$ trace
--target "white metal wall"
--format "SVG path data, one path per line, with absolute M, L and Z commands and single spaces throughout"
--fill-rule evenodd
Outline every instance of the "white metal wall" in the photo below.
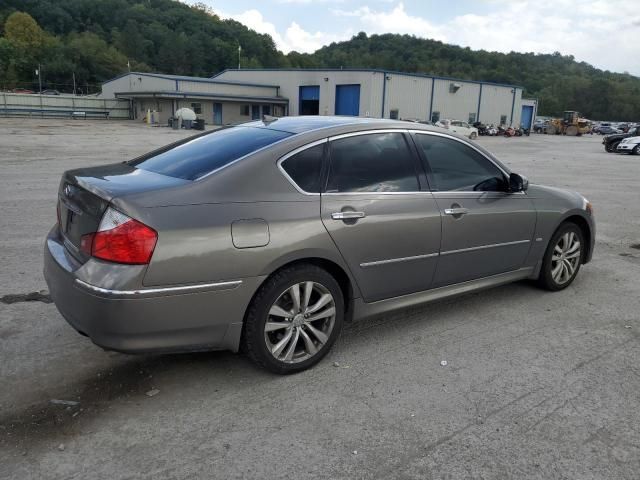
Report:
M 277 96 L 277 88 L 269 86 L 249 86 L 211 83 L 207 82 L 185 81 L 178 80 L 178 89 L 185 92 L 202 93 L 225 95 L 252 96 Z
M 480 90 L 480 85 L 476 83 L 457 81 L 445 79 L 436 79 L 434 87 L 433 112 L 440 112 L 440 119 L 460 120 L 461 121 L 468 122 L 470 113 L 477 113 L 478 101 Z M 461 86 L 454 94 L 450 90 L 452 83 Z
M 429 119 L 429 109 L 431 96 L 432 80 L 431 78 L 394 74 L 389 72 L 386 79 L 384 117 L 389 119 L 391 110 L 398 110 L 398 118 L 410 120 L 416 119 L 424 121 Z
M 360 84 L 360 116 L 380 117 L 382 112 L 382 86 L 383 76 L 381 72 L 363 71 L 326 71 L 248 70 L 230 70 L 215 78 L 220 80 L 270 84 L 280 86 L 280 95 L 289 99 L 289 115 L 299 115 L 299 86 L 318 86 L 320 94 L 319 103 L 319 115 L 333 115 L 335 111 L 335 94 L 337 85 Z
M 515 89 L 511 87 L 507 87 L 484 84 L 482 88 L 482 95 L 479 118 L 483 123 L 499 125 L 502 116 L 506 116 L 506 125 L 513 124 L 513 126 L 518 126 L 521 112 L 521 89 Z M 512 105 L 514 118 L 515 119 L 511 119 Z M 514 104 L 514 92 L 516 96 Z M 517 123 L 512 120 L 516 120 L 517 113 Z
M 115 92 L 127 92 L 131 91 L 138 92 L 163 91 L 175 91 L 175 81 L 161 78 L 132 74 L 130 74 L 102 84 L 102 96 L 106 98 L 115 98 Z

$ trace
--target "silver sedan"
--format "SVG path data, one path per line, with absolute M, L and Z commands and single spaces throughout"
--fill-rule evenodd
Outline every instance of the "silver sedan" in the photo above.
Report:
M 104 348 L 126 352 L 188 351 L 243 348 L 251 359 L 275 373 L 292 373 L 311 367 L 325 356 L 338 336 L 344 322 L 523 279 L 533 279 L 548 290 L 562 290 L 571 284 L 582 265 L 592 258 L 595 234 L 591 204 L 578 193 L 533 184 L 510 170 L 487 151 L 468 139 L 425 125 L 394 121 L 340 117 L 292 117 L 253 122 L 196 136 L 126 162 L 65 172 L 60 184 L 57 222 L 46 238 L 44 271 L 52 297 L 61 313 L 74 328 Z

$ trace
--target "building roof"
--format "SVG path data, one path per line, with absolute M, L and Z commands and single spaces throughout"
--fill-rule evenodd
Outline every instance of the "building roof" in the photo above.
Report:
M 200 98 L 214 100 L 241 101 L 252 101 L 288 104 L 288 98 L 277 96 L 236 95 L 228 94 L 207 93 L 199 92 L 178 91 L 170 90 L 156 90 L 152 91 L 132 91 L 114 92 L 115 98 L 165 98 L 169 99 L 184 98 Z
M 490 85 L 512 88 L 524 89 L 524 87 L 517 85 L 506 84 L 487 81 L 471 80 L 450 77 L 440 76 L 423 73 L 413 73 L 389 70 L 370 68 L 371 69 L 363 68 L 245 68 L 241 69 L 226 69 L 219 73 L 211 77 L 212 80 L 228 72 L 257 71 L 286 72 L 363 72 L 387 74 L 436 79 Z
M 215 80 L 212 78 L 173 75 L 167 74 L 150 73 L 142 72 L 126 72 L 102 83 L 106 84 L 124 77 L 131 75 L 152 77 L 176 81 L 184 81 L 204 83 L 214 84 L 231 85 L 258 87 L 262 87 L 279 88 L 279 86 L 275 85 L 251 83 L 231 81 L 221 80 Z

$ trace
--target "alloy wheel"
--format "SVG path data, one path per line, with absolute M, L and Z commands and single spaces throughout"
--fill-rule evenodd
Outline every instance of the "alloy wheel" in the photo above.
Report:
M 335 300 L 328 289 L 320 283 L 309 281 L 294 284 L 281 293 L 269 310 L 264 329 L 264 337 L 267 348 L 273 357 L 279 361 L 287 363 L 297 363 L 302 362 L 316 355 L 328 341 L 335 324 L 336 310 Z
M 581 245 L 578 237 L 574 232 L 570 231 L 563 234 L 558 240 L 554 248 L 551 261 L 551 275 L 554 281 L 559 285 L 563 285 L 572 279 L 579 265 L 581 257 Z

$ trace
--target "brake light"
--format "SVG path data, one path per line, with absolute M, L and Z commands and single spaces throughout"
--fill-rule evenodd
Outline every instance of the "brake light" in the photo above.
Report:
M 157 232 L 144 224 L 121 213 L 109 207 L 103 216 L 97 232 L 82 235 L 80 247 L 82 251 L 96 258 L 117 263 L 130 264 L 148 264 L 151 258 L 157 242 Z

